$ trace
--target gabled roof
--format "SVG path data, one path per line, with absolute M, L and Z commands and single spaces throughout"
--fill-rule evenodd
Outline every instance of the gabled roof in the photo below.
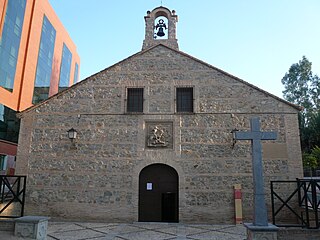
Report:
M 143 50 L 124 59 L 118 62 L 113 65 L 102 70 L 73 85 L 66 89 L 52 96 L 40 103 L 36 105 L 32 106 L 17 114 L 18 118 L 22 118 L 24 114 L 45 104 L 53 99 L 58 97 L 75 88 L 80 86 L 93 77 L 101 73 L 109 70 L 116 67 L 124 62 L 133 58 L 137 56 L 142 55 L 147 52 L 151 50 L 160 46 L 164 47 L 168 49 L 184 56 L 215 70 L 236 80 L 246 85 L 271 97 L 292 107 L 299 111 L 300 111 L 304 108 L 300 106 L 289 102 L 266 91 L 237 77 L 222 70 L 209 64 L 190 55 L 179 50 L 174 49 L 160 43 L 158 44 L 153 46 L 147 49 Z

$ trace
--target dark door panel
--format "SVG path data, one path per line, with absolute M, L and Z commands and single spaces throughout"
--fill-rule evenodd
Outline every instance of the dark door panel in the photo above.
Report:
M 169 166 L 164 164 L 153 164 L 144 168 L 141 172 L 139 178 L 139 221 L 154 222 L 178 222 L 178 175 L 176 170 Z
M 170 192 L 165 192 L 167 193 L 162 193 L 162 222 L 176 222 L 177 216 L 176 217 L 177 209 L 177 204 L 176 197 L 177 199 L 176 193 Z

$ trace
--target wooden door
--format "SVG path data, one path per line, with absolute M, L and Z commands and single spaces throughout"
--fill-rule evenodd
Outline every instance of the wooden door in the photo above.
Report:
M 140 172 L 139 181 L 139 221 L 150 222 L 178 222 L 178 175 L 175 169 L 167 165 L 163 164 L 153 164 L 146 167 Z

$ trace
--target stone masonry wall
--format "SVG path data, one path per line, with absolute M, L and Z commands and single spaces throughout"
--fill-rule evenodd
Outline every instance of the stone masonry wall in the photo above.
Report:
M 244 216 L 248 220 L 252 215 L 252 185 L 251 150 L 249 141 L 238 141 L 233 148 L 232 129 L 249 130 L 249 117 L 260 116 L 262 131 L 278 131 L 278 140 L 263 142 L 265 179 L 266 192 L 269 193 L 269 181 L 279 179 L 292 179 L 302 176 L 302 168 L 297 121 L 297 110 L 290 105 L 248 84 L 188 56 L 160 45 L 152 49 L 133 56 L 81 82 L 44 103 L 21 114 L 22 123 L 17 162 L 17 173 L 28 175 L 26 206 L 27 214 L 38 215 L 48 215 L 55 219 L 96 220 L 130 222 L 138 220 L 139 174 L 143 168 L 153 163 L 162 163 L 173 167 L 179 174 L 179 218 L 181 222 L 232 223 L 234 218 L 233 185 L 242 183 Z M 151 149 L 146 146 L 147 134 L 147 126 L 152 123 L 172 124 L 172 148 Z M 175 87 L 193 86 L 194 90 L 194 114 L 178 114 L 175 110 Z M 126 91 L 127 87 L 144 87 L 144 114 L 126 114 Z M 73 127 L 78 131 L 78 136 L 74 144 L 67 138 L 67 131 Z M 268 206 L 270 210 L 270 203 L 268 194 Z

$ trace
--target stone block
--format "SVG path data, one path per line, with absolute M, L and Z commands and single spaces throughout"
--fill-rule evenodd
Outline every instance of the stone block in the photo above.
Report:
M 274 225 L 270 224 L 267 225 L 269 226 L 256 226 L 251 223 L 244 223 L 244 224 L 247 229 L 247 240 L 278 240 L 277 235 L 279 228 Z
M 21 238 L 26 239 L 45 240 L 47 235 L 47 230 L 49 217 L 37 216 L 27 216 L 16 219 L 15 224 L 15 228 L 14 235 L 18 237 L 23 237 Z

